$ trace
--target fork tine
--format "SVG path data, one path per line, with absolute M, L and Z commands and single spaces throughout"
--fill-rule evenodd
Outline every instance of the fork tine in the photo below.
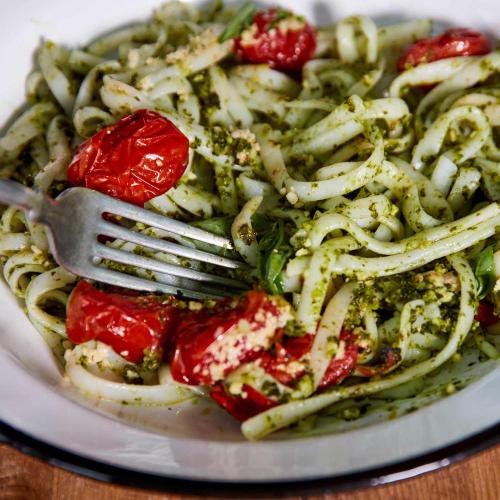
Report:
M 233 249 L 232 242 L 228 239 L 178 221 L 174 220 L 153 212 L 121 201 L 116 199 L 112 199 L 106 196 L 103 202 L 104 211 L 112 213 L 151 226 L 182 236 L 207 243 L 230 250 Z
M 89 271 L 85 277 L 91 279 L 101 282 L 121 287 L 141 291 L 160 292 L 172 295 L 178 295 L 200 300 L 211 299 L 220 299 L 228 295 L 222 290 L 209 287 L 200 287 L 199 290 L 187 289 L 166 284 L 161 282 L 157 282 L 127 274 L 100 266 L 90 266 Z
M 187 258 L 233 269 L 240 268 L 248 268 L 248 266 L 244 263 L 206 252 L 200 250 L 187 247 L 174 243 L 145 235 L 105 221 L 99 223 L 99 233 L 113 237 L 149 248 Z
M 106 259 L 120 263 L 154 271 L 164 274 L 192 280 L 218 284 L 232 288 L 241 290 L 249 288 L 248 286 L 236 280 L 194 270 L 176 265 L 169 264 L 156 259 L 146 257 L 100 244 L 96 244 L 95 249 L 97 256 Z

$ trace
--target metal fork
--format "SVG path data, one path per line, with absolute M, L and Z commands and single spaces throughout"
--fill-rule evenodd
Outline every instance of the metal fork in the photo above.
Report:
M 230 269 L 248 268 L 244 263 L 169 241 L 145 235 L 104 219 L 103 214 L 110 214 L 166 231 L 167 235 L 176 238 L 182 237 L 230 250 L 234 248 L 230 240 L 181 222 L 177 221 L 86 188 L 70 188 L 61 193 L 55 200 L 46 195 L 9 180 L 0 180 L 0 203 L 12 205 L 24 210 L 29 221 L 46 225 L 51 250 L 57 263 L 74 274 L 82 277 L 125 288 L 178 295 L 196 299 L 217 298 L 240 292 L 249 287 L 242 282 L 214 274 L 202 272 L 123 250 L 104 244 L 98 240 L 99 234 L 135 244 L 145 248 Z M 128 274 L 105 266 L 106 261 L 161 273 L 161 281 L 156 281 Z

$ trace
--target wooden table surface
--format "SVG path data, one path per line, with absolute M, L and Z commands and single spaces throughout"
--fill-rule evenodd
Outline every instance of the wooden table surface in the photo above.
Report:
M 178 500 L 190 498 L 185 496 L 156 493 L 100 483 L 49 465 L 37 459 L 25 455 L 5 445 L 0 445 L 0 499 L 47 500 L 53 499 L 76 500 Z M 408 500 L 414 499 L 425 500 L 500 500 L 500 445 L 452 466 L 412 479 L 386 486 L 333 495 L 289 497 L 289 500 Z M 211 498 L 208 490 L 205 500 Z

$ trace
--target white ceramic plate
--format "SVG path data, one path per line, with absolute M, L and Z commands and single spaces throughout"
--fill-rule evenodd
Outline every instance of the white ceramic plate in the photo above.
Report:
M 49 350 L 29 322 L 6 286 L 0 283 L 0 413 L 1 431 L 10 441 L 59 464 L 96 477 L 147 486 L 165 486 L 214 492 L 214 488 L 233 488 L 233 493 L 242 496 L 264 485 L 283 489 L 285 482 L 294 492 L 297 485 L 339 487 L 357 481 L 384 482 L 415 474 L 449 463 L 451 459 L 498 441 L 500 413 L 500 367 L 492 361 L 468 367 L 468 359 L 441 374 L 433 383 L 439 386 L 452 379 L 464 390 L 434 403 L 429 391 L 419 398 L 404 403 L 396 410 L 402 417 L 388 421 L 387 406 L 382 405 L 366 417 L 349 424 L 330 419 L 316 431 L 320 436 L 305 437 L 288 432 L 257 443 L 245 443 L 234 420 L 216 408 L 190 404 L 165 408 L 134 408 L 88 401 L 65 384 Z M 0 0 L 0 69 L 0 123 L 5 123 L 23 102 L 24 80 L 32 66 L 32 55 L 42 36 L 72 46 L 83 45 L 97 35 L 127 23 L 147 18 L 160 0 L 65 0 L 18 0 L 11 2 Z M 491 33 L 500 34 L 500 3 L 496 0 L 421 0 L 417 2 L 378 0 L 331 0 L 327 2 L 281 0 L 281 4 L 300 12 L 316 23 L 326 23 L 349 14 L 360 13 L 374 16 L 379 23 L 428 16 L 440 22 L 479 28 Z

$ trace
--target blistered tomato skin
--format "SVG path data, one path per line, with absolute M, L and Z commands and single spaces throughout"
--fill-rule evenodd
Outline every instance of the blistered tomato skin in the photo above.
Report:
M 77 344 L 93 340 L 98 340 L 112 347 L 114 351 L 132 363 L 140 363 L 146 353 L 156 355 L 161 359 L 166 339 L 173 331 L 177 323 L 179 310 L 172 306 L 172 300 L 151 295 L 141 296 L 128 296 L 121 293 L 109 293 L 97 289 L 85 280 L 81 280 L 74 289 L 68 302 L 66 326 L 68 339 Z
M 487 302 L 483 301 L 479 303 L 478 309 L 476 313 L 475 319 L 484 327 L 492 326 L 500 321 L 500 318 L 495 312 L 494 306 Z
M 172 377 L 178 382 L 193 385 L 213 385 L 222 379 L 241 365 L 257 358 L 259 354 L 269 347 L 277 329 L 283 326 L 287 319 L 273 298 L 260 291 L 250 291 L 245 297 L 241 298 L 237 304 L 221 303 L 212 310 L 205 309 L 201 311 L 184 314 L 178 326 L 170 366 Z
M 288 337 L 276 342 L 273 355 L 267 351 L 263 353 L 259 358 L 261 367 L 277 381 L 287 386 L 291 385 L 304 375 L 305 371 L 305 365 L 301 370 L 298 364 L 294 370 L 290 370 L 290 364 L 299 360 L 310 351 L 314 337 L 312 334 L 307 334 L 301 337 Z
M 239 37 L 235 41 L 235 49 L 236 53 L 242 61 L 254 64 L 267 64 L 274 69 L 287 72 L 296 72 L 301 70 L 304 64 L 313 57 L 316 47 L 316 33 L 313 27 L 303 19 L 291 14 L 283 19 L 279 20 L 273 25 L 278 13 L 276 7 L 268 10 L 256 12 L 250 27 Z
M 68 181 L 75 186 L 81 186 L 96 190 L 116 198 L 141 206 L 149 200 L 164 193 L 174 186 L 184 172 L 188 162 L 189 140 L 176 128 L 174 124 L 157 113 L 149 110 L 140 110 L 123 118 L 115 124 L 100 131 L 80 145 L 68 169 Z
M 323 390 L 333 385 L 340 384 L 355 368 L 358 356 L 359 347 L 356 341 L 356 336 L 346 330 L 342 330 L 340 336 L 340 340 L 344 342 L 344 355 L 340 358 L 336 358 L 332 359 L 318 387 L 319 390 Z
M 262 368 L 270 375 L 282 384 L 290 386 L 304 375 L 306 369 L 300 370 L 298 364 L 291 372 L 288 368 L 292 362 L 298 362 L 311 350 L 314 338 L 311 334 L 300 337 L 287 337 L 283 343 L 276 344 L 274 357 L 268 352 L 263 353 L 260 359 Z M 342 329 L 339 339 L 344 342 L 342 357 L 332 359 L 318 387 L 320 390 L 338 384 L 348 376 L 350 375 L 356 366 L 359 348 L 356 336 L 347 330 Z
M 242 388 L 242 395 L 234 395 L 227 393 L 223 385 L 219 383 L 211 390 L 210 394 L 211 398 L 215 401 L 231 415 L 236 419 L 241 422 L 246 420 L 273 407 L 278 405 L 278 402 L 266 396 L 249 385 L 244 384 Z
M 491 52 L 491 46 L 489 40 L 481 33 L 465 28 L 454 28 L 446 31 L 442 34 L 435 37 L 419 40 L 410 46 L 397 63 L 397 67 L 400 72 L 423 63 L 427 63 L 442 59 L 461 56 L 483 55 Z

